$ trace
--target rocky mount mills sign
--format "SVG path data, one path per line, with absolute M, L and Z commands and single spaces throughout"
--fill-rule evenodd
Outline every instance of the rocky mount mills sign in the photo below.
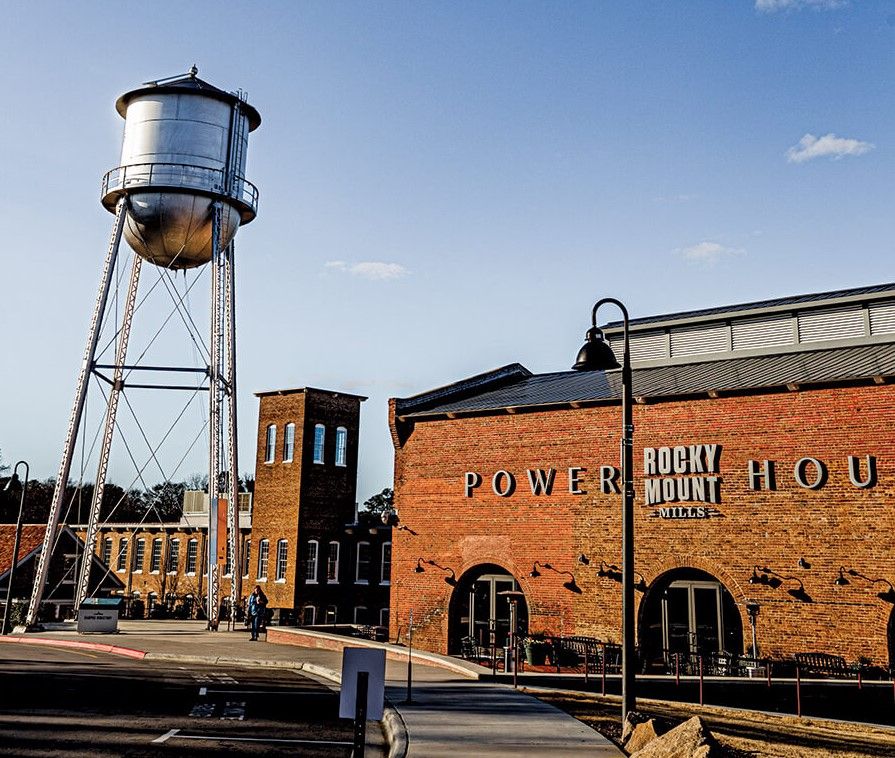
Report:
M 650 516 L 667 519 L 704 519 L 723 515 L 716 506 L 721 503 L 721 488 L 723 481 L 721 467 L 722 446 L 718 444 L 695 444 L 643 449 L 643 505 L 656 507 Z M 597 470 L 597 477 L 592 477 L 585 466 L 573 466 L 566 469 L 544 468 L 526 469 L 523 477 L 504 469 L 497 470 L 490 478 L 490 490 L 499 497 L 510 498 L 516 492 L 519 479 L 527 483 L 533 496 L 551 496 L 560 483 L 569 495 L 580 496 L 588 494 L 588 486 L 596 488 L 603 494 L 620 494 L 620 469 L 602 464 Z M 822 489 L 828 478 L 828 468 L 824 462 L 814 457 L 801 457 L 792 468 L 792 478 L 798 486 L 813 490 Z M 745 473 L 749 490 L 777 490 L 776 461 L 749 459 Z M 857 456 L 848 455 L 847 460 L 848 477 L 852 485 L 859 489 L 874 487 L 877 481 L 876 460 L 873 455 Z M 482 473 L 467 470 L 464 475 L 464 495 L 471 499 L 484 482 Z

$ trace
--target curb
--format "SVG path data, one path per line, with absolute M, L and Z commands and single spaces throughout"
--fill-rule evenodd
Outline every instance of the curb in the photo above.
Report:
M 389 749 L 388 758 L 405 758 L 408 750 L 408 737 L 406 724 L 400 712 L 387 700 L 381 723 Z
M 85 642 L 70 640 L 61 640 L 48 638 L 34 637 L 6 636 L 0 638 L 0 643 L 25 644 L 31 644 L 52 647 L 71 648 L 98 651 L 140 660 L 146 657 L 145 651 L 102 643 Z

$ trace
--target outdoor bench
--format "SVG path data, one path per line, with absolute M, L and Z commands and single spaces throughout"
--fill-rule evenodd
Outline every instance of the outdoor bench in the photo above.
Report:
M 794 657 L 801 671 L 806 673 L 820 676 L 843 677 L 851 677 L 857 675 L 859 667 L 850 665 L 846 661 L 842 656 L 824 653 L 812 652 L 796 653 Z

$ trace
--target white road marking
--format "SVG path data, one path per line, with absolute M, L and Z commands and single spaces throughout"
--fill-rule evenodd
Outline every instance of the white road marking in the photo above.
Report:
M 229 684 L 239 684 L 238 680 L 229 675 L 225 674 L 215 674 L 215 676 L 219 682 Z
M 207 688 L 202 686 L 199 690 L 199 695 L 202 696 L 206 696 L 207 694 Z
M 353 742 L 343 741 L 313 740 L 297 739 L 269 738 L 235 737 L 219 735 L 182 734 L 177 730 L 172 730 L 169 733 L 163 736 L 166 740 L 172 738 L 177 739 L 225 742 L 229 741 L 240 742 L 279 743 L 314 745 L 353 746 Z M 159 738 L 152 742 L 157 742 L 163 738 Z
M 204 687 L 200 689 L 200 695 L 227 694 L 252 695 L 278 695 L 287 696 L 292 695 L 306 697 L 332 697 L 332 692 L 321 692 L 294 690 L 243 690 L 209 689 Z
M 180 730 L 178 729 L 172 729 L 165 734 L 158 738 L 152 741 L 153 744 L 161 744 L 167 742 L 171 738 L 178 734 Z

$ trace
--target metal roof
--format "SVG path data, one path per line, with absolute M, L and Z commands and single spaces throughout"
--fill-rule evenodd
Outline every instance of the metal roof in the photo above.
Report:
M 841 299 L 856 298 L 866 295 L 895 294 L 895 282 L 862 287 L 799 295 L 746 303 L 713 307 L 702 309 L 630 319 L 631 327 L 681 320 L 699 319 L 744 311 L 756 311 L 828 301 L 837 301 Z M 605 323 L 604 328 L 610 330 L 622 327 L 622 320 Z
M 877 344 L 842 348 L 822 349 L 777 355 L 754 356 L 696 363 L 635 369 L 633 373 L 634 397 L 655 398 L 697 395 L 715 392 L 754 390 L 799 385 L 868 380 L 874 377 L 895 375 L 895 344 Z M 438 391 L 440 401 L 426 406 L 427 395 L 418 395 L 409 402 L 396 399 L 396 413 L 400 418 L 415 419 L 448 414 L 474 414 L 517 408 L 613 401 L 621 398 L 621 382 L 620 372 L 563 372 L 528 376 L 496 387 L 483 387 L 480 393 L 451 398 L 445 387 Z

